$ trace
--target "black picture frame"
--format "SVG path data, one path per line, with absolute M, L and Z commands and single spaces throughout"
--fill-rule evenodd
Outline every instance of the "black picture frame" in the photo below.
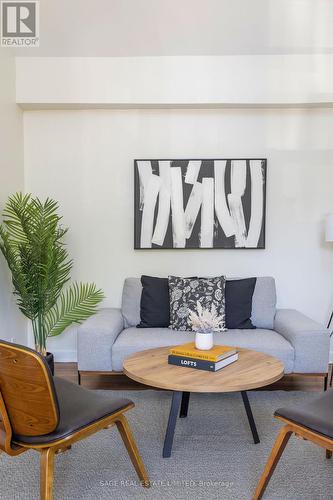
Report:
M 266 196 L 267 174 L 267 158 L 218 158 L 160 159 L 134 159 L 134 250 L 195 250 L 199 249 L 250 250 L 254 249 L 259 250 L 266 248 Z M 180 247 L 174 246 L 172 234 L 172 220 L 171 207 L 170 209 L 168 225 L 163 245 L 159 245 L 152 243 L 151 246 L 142 246 L 140 242 L 143 210 L 140 204 L 140 179 L 138 166 L 140 162 L 149 162 L 154 176 L 159 175 L 159 162 L 170 162 L 170 167 L 180 167 L 182 175 L 183 199 L 183 210 L 187 205 L 191 192 L 191 185 L 185 184 L 185 172 L 190 162 L 201 162 L 200 173 L 197 180 L 202 181 L 203 178 L 214 178 L 213 169 L 215 162 L 226 162 L 224 178 L 225 184 L 225 193 L 226 201 L 230 190 L 231 162 L 246 162 L 246 186 L 242 201 L 246 230 L 248 232 L 251 215 L 251 191 L 252 183 L 250 166 L 255 162 L 260 162 L 262 175 L 262 220 L 259 239 L 257 246 L 236 246 L 235 241 L 235 236 L 226 236 L 218 220 L 214 209 L 214 235 L 213 246 L 203 247 L 200 244 L 200 233 L 199 226 L 200 222 L 201 208 L 200 209 L 192 231 L 193 235 L 186 243 L 184 247 Z M 158 195 L 155 206 L 153 227 L 155 227 L 158 213 L 159 195 Z

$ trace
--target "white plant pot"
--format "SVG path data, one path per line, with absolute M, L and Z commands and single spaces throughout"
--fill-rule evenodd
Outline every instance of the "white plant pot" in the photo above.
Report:
M 213 346 L 213 332 L 207 333 L 196 332 L 195 337 L 195 345 L 197 349 L 202 350 L 210 350 Z

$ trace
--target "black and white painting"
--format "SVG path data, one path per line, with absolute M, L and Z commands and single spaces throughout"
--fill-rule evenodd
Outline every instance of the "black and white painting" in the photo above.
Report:
M 228 248 L 265 248 L 265 225 L 266 159 L 220 159 L 196 160 L 135 160 L 135 249 Z

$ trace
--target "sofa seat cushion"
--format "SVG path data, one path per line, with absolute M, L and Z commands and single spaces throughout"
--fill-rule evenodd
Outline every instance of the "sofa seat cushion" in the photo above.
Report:
M 137 352 L 153 348 L 182 344 L 194 340 L 195 333 L 177 331 L 166 328 L 147 328 L 142 330 L 135 327 L 131 327 L 122 331 L 117 338 L 112 348 L 112 363 L 113 371 L 122 371 L 123 367 L 123 361 L 131 355 Z M 216 344 L 236 346 L 255 350 L 277 357 L 284 365 L 285 369 L 285 373 L 292 373 L 294 364 L 294 350 L 292 346 L 285 338 L 274 331 L 256 328 L 258 329 L 240 330 L 236 329 L 221 333 L 215 333 L 214 340 Z

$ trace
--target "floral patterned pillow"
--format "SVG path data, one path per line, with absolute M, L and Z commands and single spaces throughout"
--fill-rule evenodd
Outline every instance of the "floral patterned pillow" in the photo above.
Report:
M 226 331 L 225 324 L 225 276 L 210 278 L 185 278 L 170 276 L 168 278 L 169 283 L 170 305 L 170 328 L 181 331 L 193 331 L 189 319 L 190 311 L 196 311 L 198 300 L 203 308 L 211 310 L 213 304 L 216 309 L 216 313 L 223 318 L 223 331 Z

